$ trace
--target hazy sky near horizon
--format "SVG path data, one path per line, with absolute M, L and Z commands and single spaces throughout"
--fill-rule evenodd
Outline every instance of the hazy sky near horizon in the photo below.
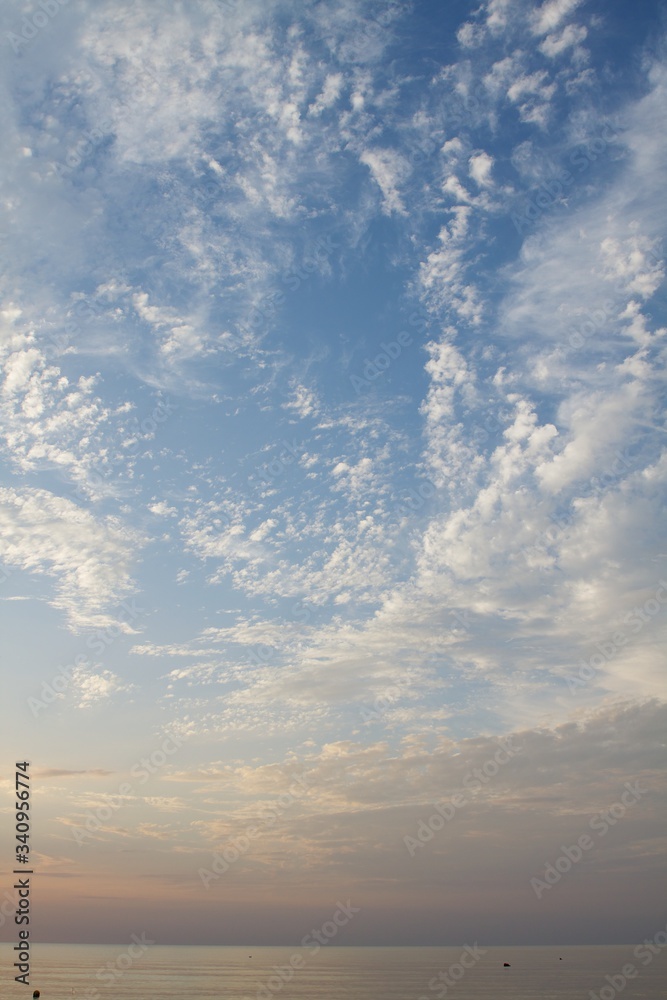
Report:
M 14 760 L 33 762 L 34 934 L 42 940 L 122 942 L 143 931 L 160 943 L 296 943 L 348 901 L 358 909 L 333 944 L 594 943 L 638 940 L 664 927 L 667 556 L 664 518 L 667 463 L 664 411 L 667 61 L 663 4 L 611 0 L 412 0 L 257 0 L 11 2 L 2 8 L 2 297 L 0 303 L 0 610 L 3 633 L 1 894 L 12 885 Z M 0 937 L 13 941 L 15 927 L 3 917 Z

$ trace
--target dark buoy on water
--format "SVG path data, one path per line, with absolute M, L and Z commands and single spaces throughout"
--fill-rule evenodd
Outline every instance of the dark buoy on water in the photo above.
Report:
M 505 962 L 503 963 L 504 967 L 511 967 L 510 964 L 510 963 Z
M 38 999 L 40 996 L 40 992 L 39 990 L 35 990 L 33 993 L 33 1000 L 38 1000 Z

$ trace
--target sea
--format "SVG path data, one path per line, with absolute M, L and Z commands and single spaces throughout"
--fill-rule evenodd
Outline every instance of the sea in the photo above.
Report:
M 203 947 L 152 945 L 129 956 L 127 946 L 38 944 L 33 947 L 29 985 L 14 983 L 12 944 L 0 944 L 0 998 L 28 1000 L 37 988 L 43 1000 L 225 1000 L 485 1000 L 613 1000 L 622 994 L 623 1000 L 664 1000 L 667 990 L 667 948 L 652 951 L 635 945 L 546 947 L 486 947 L 472 944 L 468 947 L 321 947 L 317 954 L 299 947 Z

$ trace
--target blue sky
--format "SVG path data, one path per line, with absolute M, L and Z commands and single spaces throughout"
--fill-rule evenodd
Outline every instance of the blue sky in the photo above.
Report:
M 0 543 L 6 759 L 26 755 L 33 761 L 44 894 L 43 939 L 122 940 L 136 910 L 161 941 L 220 940 L 209 917 L 228 914 L 236 941 L 291 941 L 311 911 L 325 914 L 341 884 L 364 903 L 348 942 L 445 943 L 453 915 L 485 940 L 630 940 L 652 930 L 660 910 L 656 876 L 663 850 L 664 782 L 657 765 L 664 732 L 665 539 L 664 308 L 664 11 L 659 5 L 587 0 L 379 3 L 367 1 L 181 4 L 71 2 L 59 7 L 7 3 L 3 11 L 3 225 Z M 553 891 L 538 899 L 529 882 L 571 837 L 640 777 L 649 789 L 619 826 Z M 439 837 L 411 857 L 404 838 L 512 733 L 522 748 Z M 287 793 L 298 773 L 310 788 L 224 877 L 206 889 L 198 873 L 262 804 Z M 180 745 L 102 821 L 97 817 L 143 757 L 159 751 L 168 736 Z M 277 898 L 290 898 L 290 920 L 282 921 Z

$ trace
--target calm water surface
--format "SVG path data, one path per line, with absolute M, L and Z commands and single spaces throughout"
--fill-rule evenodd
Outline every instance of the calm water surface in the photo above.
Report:
M 665 1000 L 667 976 L 667 955 L 659 954 L 646 965 L 633 955 L 634 946 L 574 947 L 490 947 L 465 970 L 459 963 L 462 947 L 356 948 L 325 946 L 315 956 L 304 948 L 151 946 L 139 957 L 131 961 L 124 946 L 35 945 L 29 987 L 13 982 L 11 945 L 0 945 L 0 997 L 29 999 L 37 987 L 43 1000 L 175 1000 L 390 1000 L 574 1000 L 592 1000 L 589 991 L 593 990 L 599 1000 Z M 605 977 L 616 977 L 629 962 L 639 973 L 616 992 Z M 289 970 L 293 955 L 304 960 L 301 967 L 280 977 L 275 967 Z M 429 984 L 441 971 L 449 976 L 451 986 L 441 981 Z

